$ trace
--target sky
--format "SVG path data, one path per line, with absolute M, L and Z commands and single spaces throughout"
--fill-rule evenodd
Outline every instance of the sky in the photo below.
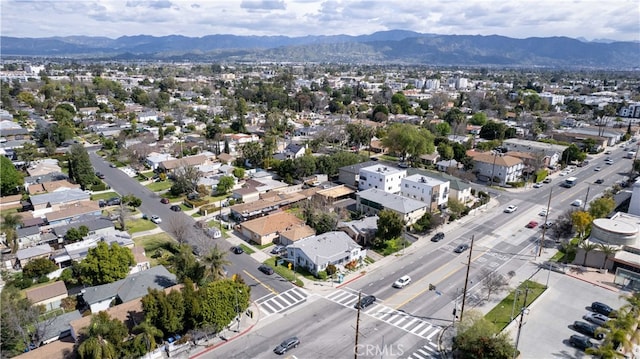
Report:
M 180 35 L 195 37 L 218 34 L 251 35 L 283 35 L 293 37 L 311 35 L 360 35 L 389 30 L 409 30 L 421 33 L 471 35 L 500 35 L 515 38 L 563 36 L 589 40 L 606 39 L 620 41 L 640 41 L 640 1 L 634 0 L 439 0 L 195 0 L 0 0 L 1 35 L 14 37 L 97 36 L 116 38 L 121 36 L 150 35 L 155 36 Z

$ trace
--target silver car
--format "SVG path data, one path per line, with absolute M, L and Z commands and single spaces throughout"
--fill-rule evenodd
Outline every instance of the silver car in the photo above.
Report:
M 599 326 L 604 326 L 607 322 L 610 319 L 602 314 L 590 312 L 586 314 L 585 314 L 583 318 L 584 319 Z

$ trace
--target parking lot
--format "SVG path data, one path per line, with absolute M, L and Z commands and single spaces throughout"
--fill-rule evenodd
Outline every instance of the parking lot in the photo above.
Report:
M 549 283 L 549 288 L 530 308 L 529 312 L 525 315 L 524 324 L 521 329 L 520 338 L 518 348 L 521 352 L 521 358 L 526 359 L 555 358 L 591 358 L 583 352 L 569 345 L 568 340 L 571 335 L 581 334 L 573 330 L 571 326 L 575 320 L 585 321 L 582 317 L 587 313 L 592 302 L 597 301 L 603 302 L 616 309 L 625 304 L 625 300 L 619 298 L 625 292 L 615 292 L 575 278 L 570 276 L 554 272 L 540 271 L 533 279 L 540 283 L 545 283 L 548 277 Z M 516 337 L 518 326 L 516 321 L 508 327 L 513 339 Z M 594 339 L 590 340 L 596 343 L 601 342 Z

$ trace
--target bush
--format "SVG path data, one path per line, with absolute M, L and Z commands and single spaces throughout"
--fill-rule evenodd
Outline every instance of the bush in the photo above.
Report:
M 50 279 L 46 276 L 42 276 L 38 278 L 37 282 L 40 283 L 44 283 L 49 282 Z
M 331 276 L 335 274 L 337 271 L 336 265 L 330 264 L 328 266 L 327 264 L 326 270 L 325 270 L 327 274 Z
M 320 271 L 319 273 L 318 271 L 317 277 L 322 280 L 326 280 L 328 276 L 326 271 Z
M 191 208 L 194 208 L 199 207 L 205 205 L 209 203 L 209 201 L 205 199 L 192 199 L 194 200 L 185 199 L 183 202 L 185 205 Z
M 108 189 L 106 184 L 103 182 L 101 182 L 97 184 L 94 184 L 91 188 L 92 191 L 103 191 Z
M 23 273 L 18 273 L 14 278 L 12 282 L 15 287 L 19 289 L 24 289 L 28 288 L 33 285 L 33 281 L 31 278 L 25 277 L 21 274 Z

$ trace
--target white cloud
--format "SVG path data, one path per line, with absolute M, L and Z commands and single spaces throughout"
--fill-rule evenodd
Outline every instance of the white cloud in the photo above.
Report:
M 411 30 L 424 33 L 489 35 L 495 34 L 517 38 L 558 36 L 581 37 L 589 39 L 640 40 L 640 8 L 636 0 L 522 0 L 507 2 L 495 0 L 467 0 L 463 1 L 435 0 L 417 2 L 402 0 L 135 0 L 0 0 L 2 36 L 41 37 L 78 35 L 115 37 L 144 34 L 158 36 L 177 34 L 187 36 L 202 36 L 214 34 L 259 35 L 283 35 L 290 36 L 346 34 L 357 35 L 393 29 Z

